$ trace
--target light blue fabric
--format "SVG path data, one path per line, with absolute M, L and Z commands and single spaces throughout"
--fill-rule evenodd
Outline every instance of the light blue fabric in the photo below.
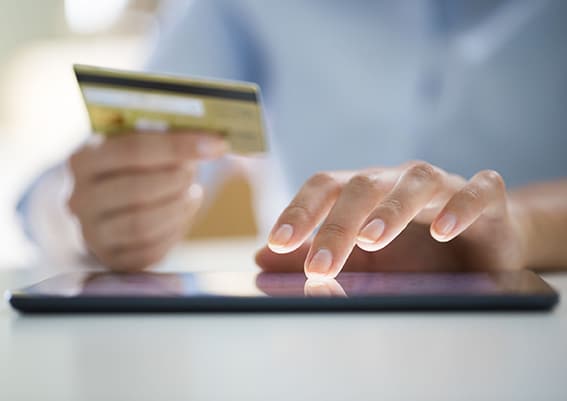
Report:
M 383 1 L 295 0 L 200 0 L 181 12 L 174 26 L 163 34 L 147 67 L 152 70 L 259 82 L 263 89 L 275 146 L 293 192 L 313 173 L 320 170 L 348 169 L 401 163 L 410 159 L 424 159 L 450 171 L 469 177 L 479 170 L 490 168 L 500 171 L 510 186 L 567 175 L 567 2 L 560 0 L 512 0 L 508 1 L 430 0 Z
M 321 170 L 354 169 L 372 166 L 393 165 L 412 159 L 423 159 L 467 178 L 482 169 L 495 169 L 503 175 L 509 187 L 567 175 L 567 1 L 555 0 L 197 0 L 193 2 L 172 1 L 174 20 L 166 25 L 147 64 L 148 70 L 252 81 L 261 84 L 270 126 L 271 155 L 279 160 L 288 185 L 287 194 L 293 194 L 310 175 Z M 29 223 L 29 196 L 24 196 L 18 207 L 23 219 Z M 265 212 L 264 224 L 270 225 L 283 204 L 272 203 L 272 210 Z M 204 181 L 212 180 L 217 163 L 204 168 Z

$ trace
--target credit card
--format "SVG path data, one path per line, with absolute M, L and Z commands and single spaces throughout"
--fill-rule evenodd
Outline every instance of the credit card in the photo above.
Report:
M 75 74 L 85 102 L 93 132 L 107 136 L 113 136 L 140 131 L 150 131 L 169 132 L 194 130 L 220 134 L 226 138 L 232 152 L 246 154 L 266 152 L 267 148 L 260 92 L 259 87 L 254 83 L 185 77 L 118 70 L 84 65 L 74 65 Z

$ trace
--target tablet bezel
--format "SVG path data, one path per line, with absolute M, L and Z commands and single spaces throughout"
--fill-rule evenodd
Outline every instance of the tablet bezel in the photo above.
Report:
M 16 310 L 27 313 L 127 313 L 196 312 L 330 312 L 363 311 L 458 311 L 550 310 L 559 302 L 559 294 L 538 275 L 526 270 L 516 274 L 529 275 L 529 283 L 535 283 L 532 292 L 505 293 L 489 294 L 400 294 L 346 297 L 330 297 L 210 296 L 206 295 L 192 296 L 99 296 L 85 295 L 67 296 L 49 295 L 33 293 L 33 286 L 5 293 L 7 300 Z M 50 278 L 52 280 L 65 275 L 60 275 Z

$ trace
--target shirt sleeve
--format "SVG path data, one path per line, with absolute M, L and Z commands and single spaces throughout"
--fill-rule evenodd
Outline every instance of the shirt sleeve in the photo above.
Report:
M 28 238 L 38 245 L 43 255 L 64 265 L 81 261 L 90 264 L 92 261 L 86 251 L 78 223 L 67 207 L 67 202 L 71 185 L 71 176 L 66 163 L 61 163 L 44 172 L 33 181 L 17 203 L 17 212 L 22 226 Z

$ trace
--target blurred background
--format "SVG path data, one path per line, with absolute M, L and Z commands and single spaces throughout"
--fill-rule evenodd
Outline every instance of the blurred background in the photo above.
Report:
M 88 132 L 88 120 L 71 67 L 74 62 L 121 68 L 141 68 L 150 48 L 168 17 L 169 0 L 0 0 L 0 172 L 0 241 L 2 248 L 0 255 L 0 266 L 25 264 L 33 255 L 34 250 L 21 231 L 14 210 L 18 199 L 25 187 L 43 170 L 62 159 L 83 140 Z

